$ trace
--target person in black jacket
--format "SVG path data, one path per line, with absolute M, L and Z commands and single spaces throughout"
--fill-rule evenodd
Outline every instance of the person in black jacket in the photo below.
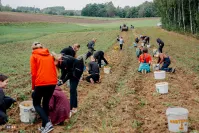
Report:
M 92 55 L 91 57 L 91 62 L 89 62 L 88 67 L 88 71 L 90 75 L 87 77 L 86 76 L 86 81 L 89 82 L 93 83 L 91 84 L 98 83 L 99 82 L 100 76 L 100 70 L 98 64 L 97 64 L 95 59 Z
M 108 63 L 104 56 L 104 52 L 102 51 L 97 51 L 94 53 L 94 57 L 98 62 L 99 67 L 101 68 L 101 62 L 103 59 L 106 64 L 107 66 Z
M 6 110 L 15 102 L 16 102 L 14 99 L 7 96 L 5 96 L 3 89 L 5 88 L 8 83 L 8 77 L 2 74 L 0 74 L 0 125 L 2 125 L 8 122 L 8 117 L 6 113 Z
M 78 44 L 74 44 L 72 47 L 70 46 L 66 48 L 62 49 L 60 53 L 64 55 L 69 55 L 73 57 L 75 57 L 77 52 L 80 48 L 80 45 Z
M 61 55 L 53 53 L 52 54 L 55 60 L 55 64 L 57 67 L 57 68 L 62 70 L 61 76 L 59 82 L 58 81 L 58 86 L 62 85 L 63 84 L 68 80 L 70 80 L 70 107 L 71 113 L 76 113 L 78 104 L 77 97 L 77 87 L 80 79 L 83 73 L 84 66 L 84 62 L 83 59 L 79 60 L 71 56 L 67 55 Z
M 96 50 L 94 48 L 96 41 L 97 40 L 93 38 L 92 41 L 88 42 L 87 47 L 88 47 L 88 51 L 86 57 L 86 59 L 90 57 L 90 56 L 94 54 L 92 53 Z
M 156 40 L 158 45 L 159 45 L 159 52 L 162 53 L 163 51 L 162 50 L 164 46 L 164 42 L 159 38 Z

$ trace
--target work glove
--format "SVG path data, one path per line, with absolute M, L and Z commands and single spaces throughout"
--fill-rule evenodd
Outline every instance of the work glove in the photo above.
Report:
M 57 86 L 58 85 L 59 86 L 63 85 L 63 81 L 62 80 L 58 80 Z

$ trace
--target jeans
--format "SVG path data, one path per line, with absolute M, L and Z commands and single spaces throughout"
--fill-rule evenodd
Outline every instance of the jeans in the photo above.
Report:
M 32 93 L 33 100 L 33 104 L 36 111 L 38 113 L 42 120 L 42 127 L 45 127 L 46 123 L 50 122 L 49 121 L 48 115 L 49 113 L 49 103 L 55 89 L 55 86 L 57 85 L 49 85 L 45 86 L 36 86 L 33 95 Z M 42 101 L 42 108 L 41 105 L 41 99 Z M 43 101 L 42 99 L 43 97 Z
M 77 97 L 77 88 L 79 81 L 77 78 L 73 77 L 71 78 L 70 79 L 70 110 L 74 109 L 72 108 L 77 108 L 78 104 Z
M 161 70 L 163 70 L 167 72 L 171 72 L 172 70 L 172 68 L 168 68 L 168 66 L 171 64 L 169 63 L 164 63 L 162 67 L 161 66 Z

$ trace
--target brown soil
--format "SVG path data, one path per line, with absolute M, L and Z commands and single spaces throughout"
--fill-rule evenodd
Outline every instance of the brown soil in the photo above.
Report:
M 92 24 L 103 23 L 107 23 L 119 21 L 126 20 L 141 20 L 145 19 L 145 18 L 131 19 L 112 20 L 102 20 L 92 19 L 80 18 L 76 18 L 60 16 L 39 14 L 33 14 L 23 13 L 5 12 L 0 12 L 0 22 L 51 22 L 68 23 L 87 23 Z M 146 18 L 148 20 L 149 19 L 157 19 L 155 18 Z
M 137 72 L 138 62 L 135 56 L 135 49 L 129 47 L 132 43 L 134 37 L 137 34 L 131 31 L 127 32 L 122 32 L 121 34 L 126 42 L 122 51 L 114 50 L 114 46 L 105 54 L 110 64 L 112 72 L 111 74 L 102 74 L 102 83 L 92 85 L 84 81 L 80 82 L 78 90 L 79 108 L 78 113 L 72 117 L 70 121 L 65 123 L 65 126 L 55 126 L 53 133 L 67 132 L 63 129 L 68 127 L 68 132 L 84 132 L 88 133 L 93 132 L 110 132 L 127 133 L 131 132 L 136 133 L 169 133 L 168 128 L 166 114 L 166 108 L 174 106 L 178 106 L 186 108 L 189 110 L 189 131 L 195 130 L 199 130 L 199 112 L 197 108 L 199 105 L 199 93 L 197 83 L 198 77 L 192 73 L 186 73 L 184 68 L 179 67 L 174 75 L 167 72 L 165 81 L 169 83 L 169 93 L 164 95 L 157 94 L 155 90 L 155 83 L 161 82 L 154 79 L 153 72 L 145 75 Z M 36 131 L 40 123 L 32 125 L 27 125 L 20 123 L 18 116 L 15 115 L 20 113 L 17 107 L 8 113 L 13 117 L 16 116 L 15 122 L 18 127 L 16 131 L 20 129 L 28 131 L 29 130 Z M 68 88 L 63 87 L 63 88 L 69 96 Z M 1 131 L 6 131 L 2 129 Z

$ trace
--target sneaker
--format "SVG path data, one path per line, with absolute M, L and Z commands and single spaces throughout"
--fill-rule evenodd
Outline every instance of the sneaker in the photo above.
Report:
M 44 127 L 41 127 L 37 129 L 40 131 L 41 133 L 44 129 Z
M 52 123 L 50 122 L 48 122 L 45 127 L 43 131 L 40 133 L 48 133 L 54 129 Z
M 170 72 L 175 73 L 175 68 L 172 68 L 172 71 Z

